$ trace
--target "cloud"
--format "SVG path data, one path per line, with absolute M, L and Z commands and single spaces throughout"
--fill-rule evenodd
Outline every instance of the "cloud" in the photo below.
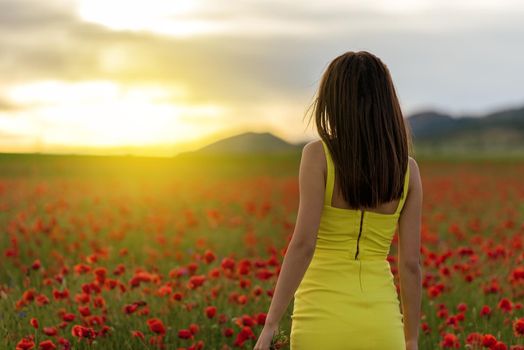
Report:
M 57 79 L 72 81 L 99 79 L 111 79 L 122 83 L 137 84 L 148 82 L 155 82 L 166 87 L 183 83 L 193 92 L 188 98 L 198 101 L 219 100 L 229 104 L 248 99 L 269 97 L 276 90 L 286 90 L 293 81 L 284 73 L 287 68 L 278 64 L 283 58 L 271 48 L 279 49 L 271 39 L 260 40 L 255 43 L 246 39 L 223 38 L 219 40 L 201 37 L 190 40 L 156 35 L 151 33 L 126 31 L 112 31 L 102 26 L 78 21 L 72 14 L 65 11 L 56 12 L 42 6 L 14 6 L 19 2 L 0 2 L 0 13 L 9 13 L 8 20 L 2 19 L 3 26 L 0 36 L 0 45 L 5 48 L 0 54 L 0 68 L 4 84 L 38 80 Z M 19 23 L 13 27 L 10 23 Z
M 442 10 L 435 9 L 436 2 L 426 0 L 418 13 L 391 13 L 382 9 L 385 1 L 357 2 L 330 1 L 322 6 L 307 2 L 301 5 L 274 1 L 261 2 L 241 1 L 234 5 L 228 2 L 205 2 L 205 6 L 195 9 L 201 20 L 218 20 L 227 22 L 246 21 L 243 29 L 231 27 L 237 31 L 193 37 L 189 39 L 155 34 L 150 31 L 115 31 L 98 24 L 83 22 L 76 12 L 76 1 L 60 6 L 56 0 L 51 7 L 47 2 L 9 0 L 1 0 L 0 5 L 1 22 L 0 46 L 6 48 L 0 55 L 0 70 L 4 81 L 25 81 L 45 79 L 62 79 L 68 81 L 99 79 L 110 79 L 123 83 L 157 82 L 167 88 L 171 85 L 184 85 L 192 93 L 188 97 L 192 102 L 215 101 L 240 106 L 284 96 L 300 100 L 313 94 L 323 69 L 332 58 L 347 50 L 367 49 L 375 52 L 394 68 L 393 73 L 400 78 L 409 76 L 414 86 L 429 82 L 420 81 L 417 76 L 440 78 L 442 73 L 431 75 L 430 70 L 454 60 L 458 56 L 469 57 L 478 66 L 482 66 L 496 54 L 489 50 L 490 46 L 504 48 L 515 57 L 522 58 L 523 50 L 517 47 L 516 41 L 524 32 L 520 24 L 520 14 L 489 17 L 481 11 L 474 12 L 475 16 L 464 17 L 462 12 L 451 13 L 449 2 L 444 1 Z M 287 23 L 288 28 L 311 28 L 307 33 L 273 33 L 263 26 L 264 21 Z M 447 66 L 449 70 L 468 72 L 468 62 L 452 62 Z M 453 74 L 444 77 L 463 81 L 472 79 Z M 481 48 L 486 49 L 482 57 L 471 57 Z M 255 21 L 250 27 L 259 28 L 258 36 L 248 27 L 249 21 Z M 417 92 L 410 89 L 404 94 L 409 101 L 410 95 Z M 465 9 L 475 10 L 471 2 L 466 2 Z M 515 62 L 509 55 L 500 59 Z M 190 12 L 180 16 L 191 17 L 197 15 Z M 492 26 L 488 29 L 484 24 L 488 19 Z M 454 51 L 454 57 L 445 56 L 450 51 Z
M 82 13 L 79 1 L 0 0 L 0 109 L 4 118 L 25 106 L 8 99 L 10 89 L 14 86 L 49 80 L 58 80 L 68 83 L 105 80 L 128 86 L 156 85 L 172 93 L 171 102 L 199 105 L 223 105 L 231 112 L 221 120 L 226 123 L 253 125 L 266 121 L 274 126 L 282 125 L 291 139 L 303 134 L 302 118 L 313 96 L 322 73 L 331 59 L 348 50 L 368 50 L 380 56 L 391 70 L 404 109 L 408 112 L 427 106 L 440 108 L 454 112 L 487 109 L 494 105 L 524 102 L 520 87 L 524 84 L 524 76 L 515 73 L 524 58 L 522 16 L 523 7 L 518 1 L 457 1 L 398 0 L 392 8 L 390 1 L 380 0 L 365 1 L 288 2 L 271 0 L 230 2 L 221 0 L 199 2 L 201 6 L 180 11 L 163 7 L 178 3 L 152 0 L 143 3 L 150 12 L 141 13 L 146 20 L 160 19 L 166 23 L 209 23 L 208 31 L 198 32 L 191 36 L 167 35 L 144 20 L 141 29 L 126 28 L 124 24 L 129 20 L 136 26 L 137 22 L 125 17 L 131 3 L 118 1 L 103 1 L 109 14 L 121 14 L 119 31 L 94 13 Z M 182 98 L 175 93 L 181 88 L 186 92 Z M 181 116 L 182 120 L 189 121 L 197 116 Z
M 1 99 L 0 100 L 0 112 L 6 112 L 15 111 L 23 108 L 23 106 L 18 105 L 7 99 L 3 98 Z

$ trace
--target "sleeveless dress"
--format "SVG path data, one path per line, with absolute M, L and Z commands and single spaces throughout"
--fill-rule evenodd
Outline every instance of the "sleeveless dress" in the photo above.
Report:
M 314 254 L 301 282 L 294 295 L 294 303 L 291 317 L 290 350 L 406 350 L 401 309 L 393 275 L 387 258 L 400 214 L 406 198 L 409 179 L 409 164 L 405 175 L 403 193 L 396 210 L 392 215 L 362 210 L 332 207 L 331 202 L 334 185 L 334 164 L 326 144 L 321 139 L 327 161 L 327 177 L 324 204 Z

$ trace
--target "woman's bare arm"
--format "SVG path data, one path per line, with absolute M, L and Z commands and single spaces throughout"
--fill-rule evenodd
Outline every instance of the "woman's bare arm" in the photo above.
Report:
M 421 280 L 422 276 L 420 257 L 420 235 L 423 191 L 418 165 L 414 159 L 410 157 L 409 165 L 410 167 L 410 177 L 409 181 L 408 194 L 399 218 L 399 268 L 400 290 L 403 315 L 404 330 L 407 347 L 409 349 L 417 349 L 419 327 L 421 312 L 421 297 L 422 289 Z
M 311 141 L 303 147 L 299 173 L 299 206 L 295 228 L 284 258 L 271 303 L 266 319 L 266 325 L 277 325 L 286 310 L 308 267 L 312 258 L 315 248 L 317 233 L 320 223 L 321 214 L 323 207 L 325 191 L 324 168 L 321 163 L 325 158 L 321 141 Z

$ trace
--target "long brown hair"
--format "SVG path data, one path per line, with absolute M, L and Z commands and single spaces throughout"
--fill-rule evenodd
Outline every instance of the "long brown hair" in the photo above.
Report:
M 330 63 L 322 76 L 317 96 L 314 101 L 314 116 L 319 136 L 327 145 L 335 165 L 336 177 L 345 200 L 351 208 L 374 208 L 380 204 L 400 198 L 403 191 L 404 177 L 408 166 L 409 156 L 412 152 L 411 132 L 403 116 L 389 70 L 385 64 L 376 56 L 366 51 L 348 51 L 337 57 Z

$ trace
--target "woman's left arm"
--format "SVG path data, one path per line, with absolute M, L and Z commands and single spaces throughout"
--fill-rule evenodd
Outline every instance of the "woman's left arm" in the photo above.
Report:
M 324 203 L 325 187 L 325 176 L 321 161 L 326 161 L 321 141 L 312 141 L 305 145 L 302 151 L 299 174 L 299 207 L 294 231 L 286 251 L 269 309 L 264 327 L 253 350 L 268 350 L 281 318 L 285 312 L 309 265 L 315 250 L 316 239 Z

